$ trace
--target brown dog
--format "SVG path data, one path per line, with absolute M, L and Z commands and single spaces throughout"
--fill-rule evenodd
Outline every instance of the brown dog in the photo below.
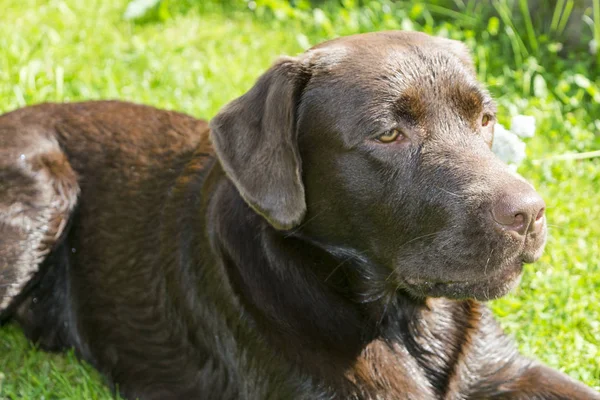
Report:
M 490 151 L 494 120 L 494 102 L 475 80 L 471 58 L 463 44 L 416 33 L 388 32 L 341 38 L 316 47 L 297 58 L 281 58 L 247 93 L 224 108 L 211 123 L 212 152 L 207 123 L 184 115 L 120 102 L 33 106 L 0 116 L 0 304 L 5 319 L 15 318 L 31 339 L 52 350 L 74 347 L 80 356 L 97 367 L 130 399 L 600 399 L 600 395 L 562 374 L 520 356 L 481 301 L 502 296 L 517 283 L 523 264 L 539 258 L 545 239 L 544 203 L 531 186 L 508 170 Z

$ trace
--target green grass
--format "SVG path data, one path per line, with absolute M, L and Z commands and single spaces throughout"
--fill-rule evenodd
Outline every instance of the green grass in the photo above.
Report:
M 600 149 L 600 76 L 597 61 L 584 50 L 586 43 L 566 54 L 557 55 L 555 30 L 540 32 L 529 14 L 523 12 L 525 2 L 493 1 L 493 7 L 482 9 L 481 2 L 457 1 L 460 7 L 451 9 L 442 0 L 426 7 L 420 1 L 388 2 L 344 1 L 342 6 L 325 2 L 323 11 L 311 9 L 305 1 L 295 1 L 296 7 L 285 7 L 281 0 L 257 1 L 255 11 L 234 11 L 243 1 L 230 0 L 224 9 L 210 1 L 201 5 L 191 0 L 167 3 L 169 13 L 136 25 L 121 18 L 127 4 L 125 0 L 3 0 L 0 18 L 0 112 L 44 101 L 70 101 L 114 97 L 182 111 L 209 119 L 224 103 L 243 93 L 279 54 L 296 54 L 311 44 L 342 34 L 381 29 L 412 28 L 464 40 L 472 47 L 478 63 L 480 77 L 486 81 L 499 104 L 501 121 L 506 122 L 515 114 L 535 115 L 538 125 L 537 135 L 527 143 L 530 161 L 558 154 Z M 521 286 L 512 294 L 491 304 L 506 331 L 515 337 L 522 351 L 600 390 L 600 223 L 600 158 L 579 161 L 527 162 L 519 171 L 534 183 L 547 201 L 550 235 L 546 253 L 539 263 L 527 266 Z M 14 325 L 0 329 L 0 398 L 49 399 L 104 399 L 112 396 L 93 369 L 76 361 L 73 355 L 48 355 L 29 345 Z M 598 34 L 599 20 L 589 35 Z M 558 12 L 555 25 L 563 25 Z

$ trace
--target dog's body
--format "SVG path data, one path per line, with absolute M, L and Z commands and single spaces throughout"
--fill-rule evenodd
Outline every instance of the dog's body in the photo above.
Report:
M 537 259 L 544 240 L 543 204 L 528 185 L 508 172 L 490 153 L 491 133 L 486 127 L 494 106 L 474 80 L 468 54 L 458 44 L 417 34 L 382 33 L 337 40 L 308 52 L 303 58 L 281 60 L 248 93 L 225 108 L 209 125 L 182 114 L 119 102 L 95 102 L 65 105 L 39 105 L 0 116 L 0 258 L 0 318 L 17 320 L 30 338 L 51 351 L 72 347 L 107 376 L 127 398 L 154 399 L 470 399 L 495 398 L 592 399 L 600 396 L 564 375 L 520 356 L 498 327 L 488 309 L 476 300 L 501 296 L 517 282 L 522 262 Z M 390 100 L 396 111 L 387 113 L 385 104 L 374 104 L 373 98 Z M 378 70 L 366 56 L 387 56 Z M 518 188 L 518 200 L 506 194 L 506 187 Z M 445 102 L 432 113 L 430 106 L 441 99 Z M 506 212 L 516 202 L 520 212 Z M 428 126 L 443 117 L 446 124 Z M 421 69 L 408 61 L 424 62 Z M 388 73 L 391 65 L 402 73 Z

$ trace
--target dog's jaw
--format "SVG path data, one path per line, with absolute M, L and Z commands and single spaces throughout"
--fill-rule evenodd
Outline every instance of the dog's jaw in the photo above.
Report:
M 523 263 L 519 261 L 507 265 L 491 274 L 486 279 L 470 281 L 452 281 L 440 282 L 416 279 L 406 279 L 404 284 L 403 289 L 412 295 L 418 297 L 444 297 L 458 300 L 471 298 L 481 301 L 487 301 L 499 298 L 507 294 L 518 285 L 522 277 Z

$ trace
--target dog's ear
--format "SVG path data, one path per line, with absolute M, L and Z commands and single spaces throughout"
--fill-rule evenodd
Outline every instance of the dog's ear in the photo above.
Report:
M 297 142 L 295 123 L 297 103 L 301 92 L 308 76 L 301 62 L 294 58 L 282 58 L 275 63 L 257 82 L 247 93 L 228 104 L 210 122 L 212 139 L 218 157 L 225 171 L 245 201 L 258 213 L 277 229 L 290 229 L 299 224 L 306 212 L 305 194 L 301 176 L 301 162 Z

